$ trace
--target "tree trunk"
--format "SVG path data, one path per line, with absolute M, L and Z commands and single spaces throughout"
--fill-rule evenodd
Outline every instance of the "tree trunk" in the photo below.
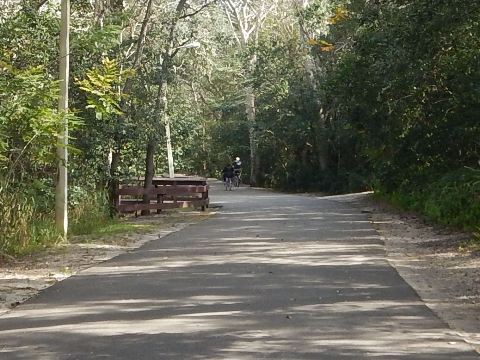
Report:
M 120 107 L 124 113 L 118 115 L 117 119 L 118 123 L 114 138 L 115 148 L 112 154 L 112 161 L 110 165 L 110 170 L 109 193 L 112 201 L 110 203 L 114 205 L 112 213 L 113 216 L 116 212 L 115 199 L 116 199 L 115 190 L 118 186 L 118 169 L 120 165 L 121 153 L 123 142 L 122 128 L 125 121 L 125 115 L 127 104 L 126 100 L 122 99 L 120 102 Z M 136 46 L 136 49 L 132 66 L 132 69 L 137 69 L 139 65 L 143 52 L 147 32 L 147 28 L 152 12 L 152 4 L 153 0 L 149 0 L 145 12 Z M 129 94 L 133 85 L 133 77 L 129 77 L 125 82 L 121 93 L 126 95 Z M 123 11 L 123 0 L 117 0 L 113 7 L 118 11 Z
M 186 4 L 186 0 L 180 0 L 177 6 L 175 15 L 172 19 L 170 26 L 167 44 L 162 55 L 162 59 L 161 70 L 157 100 L 157 111 L 160 118 L 160 123 L 165 124 L 167 97 L 168 75 L 172 66 L 172 59 L 175 55 L 174 48 L 174 43 L 175 31 L 182 12 L 184 9 Z M 154 165 L 154 160 L 155 150 L 158 142 L 156 134 L 153 134 L 147 145 L 146 160 L 145 179 L 144 188 L 151 188 L 152 184 L 152 180 L 155 172 Z M 149 203 L 150 197 L 146 194 L 143 199 L 143 203 Z M 142 214 L 150 212 L 148 211 L 142 211 Z
M 250 156 L 250 185 L 255 187 L 258 183 L 259 175 L 259 166 L 260 168 L 258 150 L 257 134 L 255 93 L 252 85 L 246 87 L 245 92 L 245 99 L 246 113 L 249 130 Z M 255 69 L 257 61 L 257 56 L 255 52 L 249 60 L 247 71 L 248 79 L 253 79 Z M 258 40 L 257 35 L 255 37 L 255 46 Z
M 157 111 L 161 122 L 165 123 L 165 118 L 166 114 L 167 96 L 168 76 L 172 66 L 172 59 L 175 55 L 174 46 L 174 40 L 176 27 L 182 13 L 186 5 L 186 0 L 179 0 L 176 9 L 175 15 L 171 20 L 167 45 L 162 55 L 161 74 L 160 73 L 159 89 L 157 99 Z M 152 187 L 152 181 L 155 173 L 154 164 L 154 156 L 158 141 L 157 135 L 153 133 L 147 145 L 146 154 L 144 188 L 148 189 Z M 143 199 L 143 203 L 150 203 L 150 195 L 144 195 Z M 141 214 L 148 214 L 150 210 L 144 210 Z M 147 14 L 151 12 L 148 8 L 147 10 Z M 152 1 L 150 1 L 149 6 L 151 5 Z
M 165 136 L 167 149 L 167 156 L 168 168 L 169 178 L 173 178 L 175 177 L 174 170 L 174 163 L 172 146 L 171 137 L 170 125 L 170 121 L 166 113 L 165 115 L 164 113 Z
M 151 189 L 153 185 L 152 184 L 153 179 L 154 175 L 154 158 L 156 146 L 156 142 L 152 137 L 147 144 L 146 151 L 145 171 L 144 186 L 145 189 Z M 149 204 L 151 199 L 150 195 L 146 194 L 143 197 L 143 204 Z M 150 212 L 150 210 L 142 210 L 141 215 L 148 215 Z
M 249 129 L 250 158 L 250 186 L 257 186 L 258 172 L 259 167 L 258 162 L 257 142 L 256 135 L 256 118 L 255 97 L 252 86 L 248 86 L 246 89 L 245 99 L 246 113 Z
M 317 128 L 318 138 L 319 138 L 317 143 L 318 149 L 317 148 L 320 168 L 323 172 L 327 171 L 329 164 L 329 149 L 327 131 L 326 119 L 326 115 L 322 107 L 318 112 Z
M 225 0 L 226 12 L 230 25 L 234 31 L 235 37 L 240 47 L 247 51 L 253 39 L 253 49 L 257 49 L 259 32 L 265 20 L 267 15 L 273 8 L 273 6 L 265 5 L 265 3 L 259 2 L 261 8 L 250 7 L 249 2 L 245 1 L 239 2 L 240 1 Z M 252 85 L 245 87 L 245 101 L 246 113 L 249 129 L 250 161 L 251 165 L 250 170 L 250 185 L 253 186 L 257 185 L 259 178 L 260 160 L 259 162 L 258 148 L 256 118 L 255 97 L 254 89 Z M 246 65 L 246 72 L 247 82 L 253 78 L 257 62 L 257 56 L 255 52 Z
M 154 160 L 155 153 L 158 141 L 158 134 L 152 134 L 146 148 L 144 189 L 148 189 L 152 187 L 152 181 L 155 173 Z M 164 119 L 166 108 L 167 86 L 168 84 L 166 79 L 162 79 L 159 85 L 157 100 L 157 110 L 159 114 L 160 118 Z M 165 76 L 169 68 L 170 62 L 170 57 L 166 56 L 164 59 L 162 65 L 162 74 Z M 147 194 L 143 196 L 143 203 L 150 204 L 150 196 Z M 148 210 L 144 210 L 140 213 L 143 215 L 149 214 L 151 212 Z
M 118 170 L 120 162 L 120 150 L 116 149 L 112 151 L 111 155 L 110 172 L 110 176 L 108 184 L 108 190 L 111 207 L 110 214 L 113 218 L 117 213 L 117 201 L 118 197 L 116 196 L 116 192 L 119 187 L 119 183 Z
M 315 103 L 317 115 L 317 120 L 315 126 L 315 132 L 317 148 L 317 154 L 321 171 L 326 171 L 328 167 L 328 140 L 326 134 L 326 117 L 323 111 L 321 100 L 321 94 L 319 94 L 318 77 L 321 71 L 312 54 L 308 54 L 305 59 L 304 64 L 304 68 L 308 76 L 308 79 L 315 98 Z M 300 39 L 303 45 L 308 41 L 308 34 L 306 34 L 304 29 L 302 15 L 300 15 L 299 23 L 300 25 Z M 309 5 L 309 0 L 299 0 L 298 2 L 302 10 L 306 9 Z

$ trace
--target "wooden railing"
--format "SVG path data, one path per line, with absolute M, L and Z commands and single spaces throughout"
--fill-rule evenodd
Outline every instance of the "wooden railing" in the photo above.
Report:
M 156 210 L 158 214 L 165 209 L 194 207 L 201 208 L 203 212 L 209 206 L 208 189 L 206 179 L 202 178 L 154 178 L 151 186 L 145 188 L 141 179 L 134 181 L 127 182 L 117 188 L 114 201 L 116 209 L 120 213 Z

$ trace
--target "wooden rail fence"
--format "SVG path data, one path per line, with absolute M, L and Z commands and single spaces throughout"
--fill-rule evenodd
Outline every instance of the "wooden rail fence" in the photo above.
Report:
M 119 213 L 156 210 L 158 214 L 165 209 L 194 207 L 201 208 L 203 212 L 209 206 L 208 190 L 209 188 L 204 178 L 176 178 L 172 179 L 166 178 L 154 178 L 150 187 L 145 188 L 141 179 L 129 182 L 118 187 L 115 193 L 114 204 Z

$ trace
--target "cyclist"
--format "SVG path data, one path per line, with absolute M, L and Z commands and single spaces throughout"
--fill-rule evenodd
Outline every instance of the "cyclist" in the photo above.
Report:
M 234 174 L 236 178 L 236 182 L 235 186 L 237 186 L 238 187 L 240 183 L 240 179 L 242 167 L 242 163 L 241 162 L 240 157 L 236 157 L 236 158 L 232 165 L 234 170 Z

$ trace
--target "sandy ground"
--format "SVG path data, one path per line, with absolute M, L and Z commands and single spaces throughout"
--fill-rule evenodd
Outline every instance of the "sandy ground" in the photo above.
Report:
M 327 197 L 334 201 L 347 202 L 361 211 L 369 214 L 371 222 L 385 242 L 388 259 L 398 272 L 417 292 L 427 305 L 457 333 L 480 352 L 480 255 L 476 253 L 463 252 L 459 250 L 459 245 L 470 238 L 469 234 L 448 231 L 441 228 L 432 226 L 414 215 L 403 213 L 371 199 L 368 193 Z M 42 289 L 70 276 L 80 270 L 109 259 L 121 253 L 134 249 L 151 240 L 161 237 L 204 219 L 213 213 L 191 212 L 185 213 L 162 215 L 135 219 L 131 221 L 154 223 L 159 228 L 155 233 L 145 234 L 134 234 L 96 239 L 74 238 L 71 243 L 12 262 L 0 264 L 0 315 L 36 294 Z

